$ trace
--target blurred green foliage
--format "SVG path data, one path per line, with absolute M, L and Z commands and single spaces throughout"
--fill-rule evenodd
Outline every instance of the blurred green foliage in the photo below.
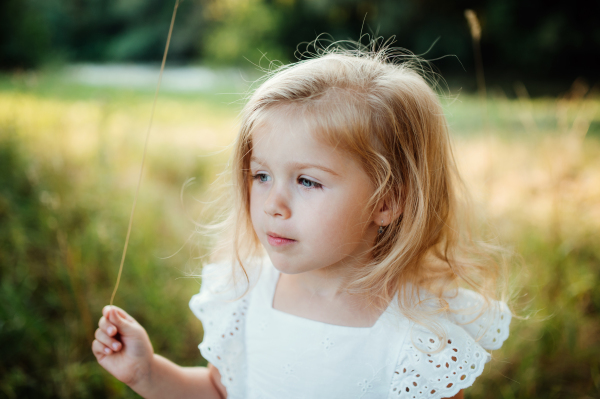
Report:
M 493 81 L 534 80 L 556 80 L 569 83 L 579 76 L 595 83 L 598 78 L 597 68 L 592 59 L 600 49 L 600 27 L 596 20 L 600 10 L 600 2 L 564 2 L 501 0 L 487 0 L 474 4 L 468 1 L 412 0 L 187 0 L 181 2 L 170 52 L 170 61 L 197 61 L 246 64 L 245 57 L 256 64 L 265 52 L 268 59 L 292 60 L 298 43 L 313 41 L 319 34 L 327 33 L 337 40 L 358 40 L 361 32 L 397 38 L 397 45 L 418 53 L 425 53 L 436 40 L 440 39 L 426 57 L 432 59 L 455 54 L 460 62 L 451 56 L 436 63 L 446 77 L 453 75 L 465 76 L 464 70 L 473 71 L 471 40 L 464 14 L 465 9 L 473 7 L 479 16 L 483 30 L 482 43 L 486 72 Z M 4 0 L 0 5 L 0 68 L 30 68 L 58 61 L 89 61 L 100 62 L 159 61 L 162 54 L 174 1 L 150 0 Z M 546 93 L 551 89 L 540 84 L 540 93 Z
M 48 99 L 43 85 L 39 93 L 32 94 L 28 85 L 13 83 L 0 76 L 1 91 L 0 160 L 0 398 L 77 398 L 138 397 L 133 392 L 110 376 L 97 365 L 90 350 L 94 331 L 102 309 L 108 302 L 115 281 L 132 199 L 136 170 L 139 166 L 140 135 L 121 138 L 117 145 L 126 151 L 113 151 L 107 117 L 121 110 L 138 123 L 147 116 L 151 94 L 122 92 L 104 91 L 100 103 L 87 89 L 65 87 L 49 89 L 57 95 Z M 177 252 L 193 228 L 182 212 L 179 195 L 182 183 L 189 177 L 196 177 L 196 187 L 203 189 L 212 170 L 203 159 L 190 158 L 187 165 L 171 161 L 178 156 L 169 153 L 170 146 L 164 145 L 152 156 L 153 162 L 145 169 L 149 178 L 144 185 L 120 289 L 114 304 L 124 307 L 147 328 L 157 352 L 173 354 L 180 364 L 205 365 L 196 347 L 202 337 L 201 325 L 186 309 L 190 296 L 199 290 L 199 279 L 186 277 L 195 270 L 189 244 L 182 253 Z M 64 123 L 73 123 L 78 126 L 74 135 L 85 140 L 67 150 Z M 222 106 L 198 107 L 198 101 L 190 101 L 187 112 L 195 110 L 223 118 Z M 92 151 L 87 151 L 86 137 L 96 132 L 108 135 L 94 142 Z M 192 249 L 195 256 L 203 253 L 200 247 Z M 165 121 L 158 112 L 158 123 Z
M 76 86 L 49 76 L 0 75 L 0 398 L 125 398 L 138 396 L 98 366 L 89 348 L 101 308 L 108 302 L 115 281 L 141 155 L 143 137 L 153 93 Z M 523 257 L 522 268 L 513 269 L 513 287 L 520 290 L 514 307 L 523 319 L 512 322 L 511 336 L 474 386 L 466 390 L 466 397 L 507 398 L 587 398 L 600 396 L 600 248 L 597 244 L 600 207 L 600 143 L 598 135 L 600 102 L 579 84 L 569 95 L 559 98 L 509 100 L 496 94 L 487 101 L 487 124 L 480 99 L 463 95 L 445 106 L 457 143 L 457 158 L 469 184 L 483 202 L 500 239 Z M 186 277 L 198 263 L 192 257 L 202 254 L 207 244 L 202 238 L 185 244 L 193 228 L 186 216 L 195 217 L 193 197 L 202 198 L 216 174 L 225 168 L 226 153 L 219 152 L 235 135 L 235 96 L 164 94 L 159 100 L 146 169 L 122 282 L 115 304 L 126 308 L 148 331 L 156 351 L 183 365 L 205 365 L 196 347 L 202 338 L 202 328 L 186 306 L 189 299 L 199 288 L 199 280 Z M 185 213 L 180 202 L 181 185 L 192 176 L 198 180 L 191 193 L 184 195 Z

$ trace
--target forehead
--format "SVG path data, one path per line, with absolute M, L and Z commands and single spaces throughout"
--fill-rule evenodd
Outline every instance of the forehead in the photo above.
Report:
M 314 121 L 304 108 L 292 105 L 287 105 L 270 110 L 264 113 L 250 134 L 252 144 L 251 159 L 265 161 L 271 160 L 279 162 L 296 163 L 314 163 L 327 164 L 333 169 L 344 170 L 350 168 L 355 168 L 357 165 L 348 152 L 329 142 L 315 126 Z
M 253 158 L 276 158 L 283 153 L 286 157 L 307 156 L 314 158 L 335 156 L 339 152 L 334 148 L 323 141 L 318 139 L 318 135 L 302 115 L 297 112 L 287 112 L 287 110 L 281 110 L 281 112 L 270 112 L 266 114 L 251 132 L 252 150 L 252 154 Z

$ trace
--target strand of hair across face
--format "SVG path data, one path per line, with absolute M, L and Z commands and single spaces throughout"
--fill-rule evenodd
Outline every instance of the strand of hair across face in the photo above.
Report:
M 130 215 L 127 233 L 116 283 L 110 300 L 110 305 L 113 305 L 114 298 L 118 289 L 123 269 L 124 261 L 126 256 L 136 205 L 142 178 L 143 172 L 147 151 L 147 147 L 153 120 L 157 99 L 161 84 L 164 69 L 168 52 L 177 11 L 179 4 L 179 0 L 176 0 L 166 43 L 160 70 L 159 77 L 155 93 L 148 127 L 146 134 L 142 159 L 138 181 L 133 203 Z

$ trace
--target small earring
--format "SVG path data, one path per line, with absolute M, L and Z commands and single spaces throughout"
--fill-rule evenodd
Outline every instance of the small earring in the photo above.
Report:
M 384 230 L 383 224 L 384 222 L 382 219 L 382 226 L 381 224 L 378 230 L 378 234 L 380 235 L 383 234 Z

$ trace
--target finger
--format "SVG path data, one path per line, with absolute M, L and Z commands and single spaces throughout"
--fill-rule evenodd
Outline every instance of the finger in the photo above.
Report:
M 97 358 L 103 358 L 103 357 L 111 354 L 112 352 L 109 348 L 97 340 L 94 340 L 92 344 L 92 351 Z
M 122 348 L 122 344 L 120 342 L 106 334 L 103 330 L 99 329 L 97 329 L 95 333 L 95 338 L 100 342 L 111 349 L 112 350 L 116 352 L 120 350 Z
M 117 308 L 116 306 L 112 305 L 108 305 L 103 307 L 102 312 L 103 316 L 108 317 L 108 315 L 113 308 Z
M 118 331 L 116 326 L 110 322 L 103 316 L 100 320 L 99 323 L 99 328 L 103 330 L 107 335 L 112 337 L 116 335 Z
M 105 317 L 110 318 L 110 315 L 113 314 L 118 313 L 121 318 L 123 318 L 129 321 L 135 321 L 135 319 L 129 315 L 126 311 L 118 307 L 113 305 L 108 305 L 110 306 L 105 306 L 103 309 L 103 313 Z
M 141 330 L 143 329 L 135 320 L 130 317 L 124 317 L 120 310 L 116 310 L 112 309 L 109 314 L 107 319 L 111 323 L 117 328 L 118 332 L 122 335 L 139 335 Z

